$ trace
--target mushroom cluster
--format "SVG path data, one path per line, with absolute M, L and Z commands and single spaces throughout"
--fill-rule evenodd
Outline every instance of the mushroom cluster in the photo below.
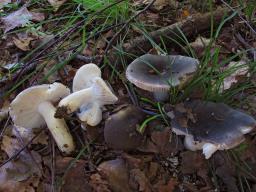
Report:
M 70 114 L 80 108 L 78 115 L 79 119 L 93 126 L 97 125 L 102 120 L 102 113 L 101 109 L 103 105 L 112 104 L 117 101 L 117 97 L 112 92 L 101 77 L 101 70 L 94 64 L 86 64 L 79 69 L 74 77 L 73 86 L 73 93 L 70 94 L 70 89 L 60 83 L 47 84 L 30 87 L 17 95 L 15 99 L 11 102 L 9 111 L 12 119 L 15 124 L 26 128 L 38 128 L 46 124 L 56 143 L 60 150 L 65 153 L 71 153 L 75 148 L 75 144 L 64 119 L 60 117 L 56 118 L 56 111 L 61 107 L 65 107 Z M 58 104 L 59 107 L 56 109 L 54 104 Z

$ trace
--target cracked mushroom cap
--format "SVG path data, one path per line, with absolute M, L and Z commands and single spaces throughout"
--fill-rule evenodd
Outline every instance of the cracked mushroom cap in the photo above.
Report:
M 152 92 L 163 92 L 167 91 L 172 87 L 181 86 L 188 81 L 197 69 L 199 63 L 196 59 L 189 57 L 177 55 L 169 55 L 165 56 L 157 55 L 146 54 L 136 59 L 127 67 L 126 74 L 127 79 L 141 89 L 146 90 Z
M 176 134 L 181 135 L 192 136 L 195 141 L 199 141 L 201 143 L 208 143 L 213 144 L 219 147 L 219 149 L 229 149 L 234 147 L 238 145 L 244 141 L 244 135 L 252 131 L 256 126 L 256 120 L 251 116 L 237 110 L 231 108 L 225 104 L 221 103 L 207 102 L 197 100 L 195 101 L 184 103 L 184 107 L 188 111 L 186 112 L 175 111 L 175 116 L 171 123 L 173 130 Z M 184 119 L 188 119 L 187 121 L 188 122 L 184 123 Z
M 74 92 L 90 87 L 93 83 L 93 79 L 96 77 L 101 77 L 101 72 L 100 68 L 96 65 L 92 63 L 88 64 L 87 64 L 79 68 L 76 73 L 73 80 L 73 92 Z
M 17 125 L 28 128 L 36 128 L 45 125 L 45 121 L 38 111 L 38 107 L 40 103 L 47 101 L 53 103 L 58 101 L 62 98 L 70 94 L 70 90 L 67 87 L 60 83 L 55 83 L 51 84 L 47 84 L 31 87 L 23 91 L 17 95 L 10 105 L 10 114 L 14 123 Z

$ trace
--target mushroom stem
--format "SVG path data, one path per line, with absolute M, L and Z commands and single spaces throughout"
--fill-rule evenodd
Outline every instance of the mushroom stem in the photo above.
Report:
M 156 101 L 164 101 L 168 100 L 169 96 L 169 92 L 168 91 L 162 92 L 163 91 L 159 92 L 153 92 L 153 95 Z
M 185 148 L 190 150 L 192 151 L 201 150 L 204 144 L 205 143 L 195 141 L 193 136 L 189 135 L 188 134 L 185 138 L 184 143 Z
M 54 115 L 56 111 L 56 109 L 51 103 L 46 101 L 39 104 L 38 108 L 38 112 L 42 115 L 57 145 L 61 151 L 67 153 L 67 154 L 73 151 L 75 147 L 74 144 L 73 139 L 64 120 L 65 119 L 60 119 L 54 118 Z
M 70 113 L 74 112 L 75 111 L 81 107 L 84 103 L 90 103 L 93 99 L 93 89 L 91 86 L 90 88 L 84 89 L 73 93 L 69 95 L 63 99 L 59 102 L 59 107 L 67 107 L 67 112 Z
M 209 143 L 205 143 L 203 146 L 203 154 L 204 154 L 206 159 L 209 159 L 212 155 L 214 153 L 219 149 L 216 145 Z

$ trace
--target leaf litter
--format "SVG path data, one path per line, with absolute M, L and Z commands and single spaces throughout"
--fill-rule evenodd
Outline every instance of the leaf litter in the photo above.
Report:
M 186 151 L 182 143 L 183 137 L 171 133 L 171 128 L 160 118 L 148 123 L 146 127 L 145 138 L 141 146 L 131 151 L 113 150 L 106 145 L 103 134 L 104 123 L 119 106 L 130 104 L 130 90 L 123 86 L 122 82 L 116 77 L 109 80 L 111 76 L 111 69 L 104 68 L 103 76 L 112 83 L 114 90 L 119 90 L 120 103 L 113 106 L 109 106 L 104 109 L 103 123 L 96 127 L 89 127 L 85 125 L 85 130 L 81 130 L 79 122 L 74 116 L 68 117 L 67 122 L 72 128 L 71 132 L 77 139 L 78 150 L 87 145 L 87 151 L 83 152 L 81 156 L 77 157 L 78 151 L 68 157 L 64 157 L 54 146 L 50 134 L 44 130 L 38 137 L 36 132 L 25 128 L 9 125 L 1 135 L 1 147 L 0 162 L 2 163 L 14 155 L 36 136 L 32 143 L 15 158 L 0 167 L 0 191 L 51 191 L 55 184 L 63 191 L 159 191 L 213 191 L 219 189 L 233 191 L 240 191 L 238 175 L 248 180 L 250 186 L 255 188 L 255 180 L 253 176 L 255 172 L 255 136 L 249 135 L 243 145 L 234 149 L 235 153 L 239 153 L 239 158 L 233 163 L 234 157 L 228 152 L 217 152 L 210 160 L 206 160 L 199 152 Z M 2 54 L 0 75 L 6 76 L 6 71 L 11 71 L 24 55 L 43 43 L 56 38 L 54 33 L 43 33 L 48 25 L 43 25 L 38 36 L 27 31 L 8 34 L 11 30 L 30 25 L 32 21 L 38 22 L 43 21 L 50 16 L 61 13 L 61 8 L 66 6 L 65 1 L 48 0 L 55 12 L 50 14 L 31 11 L 23 7 L 1 18 L 4 32 L 10 40 Z M 142 24 L 151 25 L 153 29 L 157 29 L 161 26 L 166 26 L 182 19 L 191 17 L 199 9 L 180 1 L 157 0 L 150 9 L 140 15 L 138 19 Z M 90 40 L 80 55 L 65 66 L 63 70 L 57 71 L 49 78 L 48 82 L 60 81 L 66 85 L 71 85 L 76 70 L 86 62 L 80 59 L 84 57 L 92 58 L 96 56 L 102 58 L 108 42 L 115 35 L 115 30 L 109 30 L 97 38 Z M 248 58 L 244 60 L 240 58 L 239 61 L 235 60 L 222 67 L 223 71 L 237 68 L 234 73 L 224 79 L 223 84 L 223 93 L 244 80 L 250 70 L 247 66 Z M 212 54 L 216 48 L 221 50 L 220 62 L 231 53 L 236 53 L 241 50 L 241 46 L 230 33 L 237 32 L 232 30 L 230 26 L 225 26 L 225 30 L 221 31 L 218 41 L 213 44 Z M 28 82 L 34 84 L 39 83 L 38 79 L 42 78 L 55 66 L 71 54 L 73 50 L 68 50 L 62 53 L 57 49 L 52 49 L 60 54 L 58 58 L 42 59 L 37 60 L 37 71 L 41 65 L 47 65 L 40 74 Z M 195 34 L 190 44 L 200 59 L 204 56 L 203 52 L 209 43 L 208 34 Z M 186 127 L 189 121 L 196 121 L 194 114 L 183 106 L 183 102 L 165 111 L 172 121 L 176 117 L 173 111 L 177 110 L 187 115 L 178 121 Z M 1 128 L 8 122 L 8 102 L 5 103 L 0 112 Z M 138 27 L 132 26 L 128 37 L 133 37 L 143 33 Z M 74 47 L 79 39 L 68 41 L 63 44 L 63 50 L 67 47 Z M 140 106 L 152 112 L 159 112 L 150 105 L 146 105 L 140 101 Z M 151 1 L 135 1 L 134 6 L 143 7 Z M 150 98 L 149 94 L 136 89 L 136 93 L 141 96 Z M 171 49 L 171 53 L 182 53 L 181 49 L 175 47 Z M 246 110 L 254 107 L 254 99 L 248 96 L 251 100 Z M 154 47 L 150 50 L 155 53 L 161 53 L 161 48 Z M 199 88 L 196 95 L 200 100 L 204 96 Z M 175 10 L 170 17 L 165 16 L 167 10 Z M 250 169 L 239 172 L 241 165 L 245 167 L 249 165 Z M 13 56 L 15 52 L 22 56 L 15 60 Z M 0 6 L 6 5 L 11 1 L 4 1 Z M 91 130 L 97 133 L 90 136 Z M 253 41 L 248 39 L 249 43 L 253 45 Z M 122 67 L 117 69 L 123 73 Z M 245 66 L 240 68 L 241 64 Z

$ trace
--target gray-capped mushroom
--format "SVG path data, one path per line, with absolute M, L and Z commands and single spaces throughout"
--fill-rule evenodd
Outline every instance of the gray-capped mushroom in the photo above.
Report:
M 47 84 L 35 86 L 29 88 L 23 91 L 17 95 L 15 99 L 11 102 L 9 112 L 14 124 L 21 126 L 25 128 L 37 128 L 46 124 L 52 135 L 57 145 L 62 152 L 69 153 L 73 151 L 75 147 L 74 144 L 73 139 L 64 120 L 65 119 L 58 119 L 54 117 L 56 110 L 54 103 L 58 101 L 62 98 L 70 94 L 70 90 L 65 86 L 60 83 L 55 83 L 51 84 Z
M 142 111 L 134 106 L 130 105 L 129 105 L 115 113 L 108 118 L 105 123 L 104 132 L 104 137 L 106 142 L 111 148 L 119 150 L 131 150 L 135 149 L 141 145 L 143 141 L 144 137 L 138 131 L 137 133 L 137 129 L 143 121 L 146 116 Z
M 199 64 L 198 60 L 193 58 L 184 56 L 176 55 L 169 55 L 165 56 L 157 55 L 146 54 L 136 59 L 127 67 L 126 74 L 127 79 L 132 83 L 141 89 L 153 92 L 155 99 L 159 101 L 165 101 L 169 96 L 169 91 L 171 87 L 182 87 L 193 75 L 196 71 Z
M 237 110 L 231 108 L 225 104 L 221 103 L 207 102 L 197 100 L 193 101 L 184 103 L 185 110 L 181 111 L 179 110 L 175 110 L 175 116 L 171 122 L 172 126 L 172 130 L 178 135 L 185 135 L 185 139 L 184 143 L 186 148 L 193 151 L 202 149 L 207 160 L 212 156 L 212 154 L 218 150 L 226 150 L 235 147 L 243 142 L 245 138 L 244 135 L 252 131 L 256 126 L 256 120 L 251 116 Z
M 62 107 L 66 108 L 67 113 L 71 113 L 79 109 L 80 109 L 78 116 L 80 120 L 85 122 L 89 125 L 94 126 L 100 122 L 102 118 L 102 106 L 107 104 L 111 104 L 115 103 L 118 99 L 113 93 L 101 77 L 101 72 L 99 68 L 94 64 L 86 64 L 79 69 L 76 74 L 73 81 L 73 93 L 61 100 L 58 107 Z

